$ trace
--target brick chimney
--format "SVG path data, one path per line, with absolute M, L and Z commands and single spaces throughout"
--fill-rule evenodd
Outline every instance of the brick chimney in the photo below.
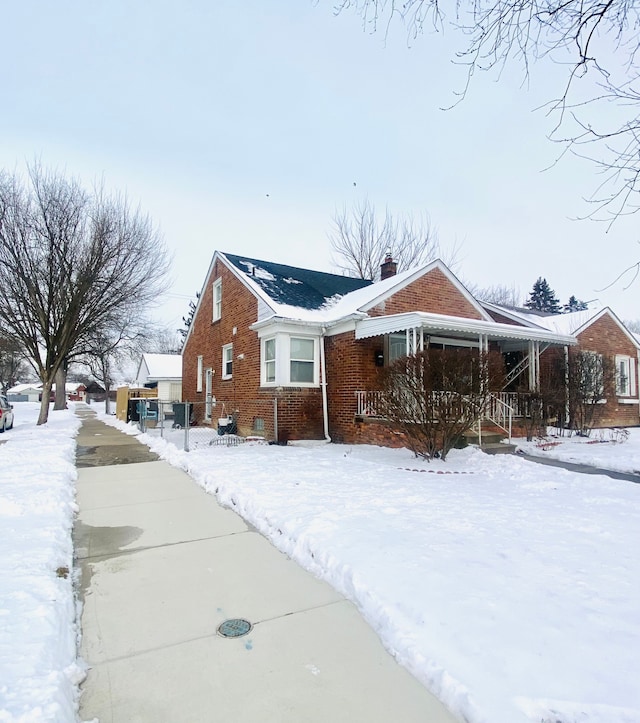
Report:
M 381 280 L 384 280 L 392 276 L 396 275 L 397 271 L 397 265 L 394 261 L 390 251 L 386 254 L 384 262 L 381 265 Z

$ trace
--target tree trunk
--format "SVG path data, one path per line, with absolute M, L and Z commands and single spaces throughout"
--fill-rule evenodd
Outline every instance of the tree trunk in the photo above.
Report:
M 106 380 L 105 381 L 105 389 L 106 393 L 105 400 L 105 414 L 109 415 L 110 413 L 110 395 L 109 397 L 111 385 L 110 381 Z
M 61 365 L 61 366 L 56 374 L 55 379 L 56 386 L 55 397 L 54 410 L 61 410 L 67 408 L 66 401 L 66 377 L 67 379 L 66 365 Z
M 52 386 L 52 382 L 50 379 L 43 381 L 41 405 L 40 411 L 37 423 L 37 425 L 47 424 L 51 390 Z

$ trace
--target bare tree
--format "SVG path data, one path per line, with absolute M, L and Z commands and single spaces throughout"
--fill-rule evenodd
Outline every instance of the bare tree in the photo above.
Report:
M 473 296 L 480 300 L 511 308 L 516 308 L 522 306 L 522 295 L 519 289 L 514 285 L 495 285 L 487 287 L 479 287 L 475 285 L 466 284 L 467 288 Z
M 373 204 L 366 200 L 353 206 L 351 210 L 344 208 L 333 216 L 329 238 L 334 255 L 333 263 L 347 275 L 365 279 L 375 280 L 379 278 L 381 265 L 387 254 L 391 254 L 399 271 L 422 265 L 437 258 L 441 257 L 442 251 L 436 231 L 432 226 L 428 216 L 424 215 L 417 219 L 412 216 L 393 216 L 387 208 L 383 218 L 378 215 Z M 456 264 L 457 248 L 444 259 L 451 267 Z
M 148 339 L 148 331 L 151 326 L 150 322 L 136 313 L 130 316 L 125 309 L 104 324 L 98 332 L 90 335 L 78 346 L 78 351 L 73 360 L 88 369 L 91 375 L 105 390 L 105 413 L 110 414 L 110 399 L 109 394 L 113 386 L 118 367 L 132 358 L 136 353 L 142 340 Z
M 478 350 L 429 348 L 422 352 L 398 359 L 384 370 L 380 409 L 383 415 L 404 433 L 408 446 L 416 456 L 428 459 L 439 457 L 444 460 L 452 447 L 483 415 L 491 390 L 499 390 L 504 380 L 504 366 L 500 353 L 479 354 Z
M 458 95 L 463 98 L 474 74 L 479 70 L 500 72 L 507 64 L 518 62 L 527 78 L 532 64 L 544 58 L 552 60 L 565 75 L 563 93 L 549 103 L 549 110 L 556 113 L 557 124 L 551 138 L 564 142 L 570 151 L 595 161 L 604 177 L 590 200 L 596 205 L 590 215 L 612 219 L 622 212 L 635 212 L 640 206 L 640 89 L 638 85 L 638 64 L 640 9 L 635 0 L 550 0 L 546 4 L 535 0 L 477 0 L 445 3 L 440 0 L 337 0 L 337 13 L 349 8 L 359 13 L 367 30 L 375 32 L 381 27 L 386 34 L 392 22 L 399 20 L 405 25 L 411 39 L 416 38 L 426 26 L 440 30 L 453 26 L 466 38 L 462 51 L 457 54 L 457 62 L 467 66 L 467 84 Z M 615 105 L 615 112 L 601 112 Z
M 101 187 L 88 193 L 77 180 L 64 178 L 60 173 L 45 171 L 37 164 L 29 167 L 26 182 L 17 174 L 0 173 L 0 284 L 6 301 L 0 307 L 0 316 L 6 335 L 24 348 L 43 384 L 43 398 L 38 425 L 48 420 L 48 402 L 52 384 L 58 373 L 86 340 L 103 332 L 105 326 L 125 309 L 130 317 L 156 300 L 169 268 L 169 260 L 161 237 L 149 218 L 138 209 L 132 209 L 124 196 L 106 194 Z
M 29 369 L 25 361 L 25 355 L 21 348 L 16 342 L 11 339 L 5 338 L 0 332 L 0 391 L 5 394 L 8 389 L 17 383 L 21 377 L 29 373 Z
M 579 435 L 588 436 L 592 430 L 600 404 L 610 395 L 615 394 L 616 372 L 615 365 L 612 359 L 591 351 L 579 350 L 570 350 L 568 358 L 568 402 L 571 428 Z

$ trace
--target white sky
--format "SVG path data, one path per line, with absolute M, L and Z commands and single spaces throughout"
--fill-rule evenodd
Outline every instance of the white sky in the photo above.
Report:
M 545 276 L 563 304 L 572 295 L 610 305 L 624 319 L 640 318 L 637 303 L 640 284 L 599 291 L 640 257 L 635 217 L 619 220 L 608 233 L 604 223 L 570 220 L 589 211 L 581 198 L 592 194 L 599 180 L 592 163 L 571 157 L 545 172 L 562 149 L 546 140 L 555 123 L 536 107 L 556 96 L 562 80 L 557 66 L 537 66 L 527 88 L 515 66 L 501 77 L 477 75 L 466 100 L 449 112 L 439 108 L 451 105 L 465 80 L 465 70 L 451 62 L 464 39 L 454 31 L 421 37 L 408 48 L 405 29 L 395 24 L 387 37 L 365 33 L 356 15 L 333 16 L 331 0 L 282 0 L 276 3 L 231 0 L 171 2 L 52 3 L 36 0 L 4 7 L 0 57 L 4 71 L 0 107 L 0 167 L 21 169 L 33 158 L 89 180 L 103 176 L 108 188 L 123 190 L 154 217 L 175 257 L 174 284 L 156 315 L 171 326 L 180 326 L 190 299 L 201 286 L 214 249 L 321 270 L 333 271 L 327 233 L 334 210 L 368 198 L 377 206 L 397 212 L 429 213 L 444 246 L 461 243 L 459 277 L 479 285 L 514 284 L 525 298 L 538 276 Z

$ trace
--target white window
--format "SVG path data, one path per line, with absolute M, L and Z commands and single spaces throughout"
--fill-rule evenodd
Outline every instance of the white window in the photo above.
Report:
M 631 357 L 621 355 L 617 355 L 615 359 L 616 367 L 616 391 L 617 395 L 627 397 L 631 396 L 636 397 L 635 359 Z
M 314 356 L 314 339 L 296 338 L 292 337 L 290 340 L 290 383 L 295 384 L 299 383 L 308 384 L 314 382 L 315 363 Z
M 264 365 L 264 383 L 271 383 L 275 382 L 276 376 L 276 338 L 272 338 L 264 341 L 263 353 Z
M 317 338 L 307 337 L 295 337 L 283 332 L 261 340 L 261 384 L 277 386 L 314 386 L 318 385 L 319 366 L 317 362 L 319 350 Z
M 213 285 L 213 322 L 221 318 L 222 302 L 222 279 L 218 278 Z
M 407 341 L 406 332 L 394 333 L 388 336 L 388 353 L 387 355 L 388 363 L 391 363 L 397 359 L 402 357 L 407 356 Z
M 232 377 L 233 357 L 233 344 L 229 344 L 222 347 L 222 379 L 229 379 Z
M 203 356 L 199 355 L 197 358 L 197 377 L 196 392 L 202 392 L 203 374 Z

